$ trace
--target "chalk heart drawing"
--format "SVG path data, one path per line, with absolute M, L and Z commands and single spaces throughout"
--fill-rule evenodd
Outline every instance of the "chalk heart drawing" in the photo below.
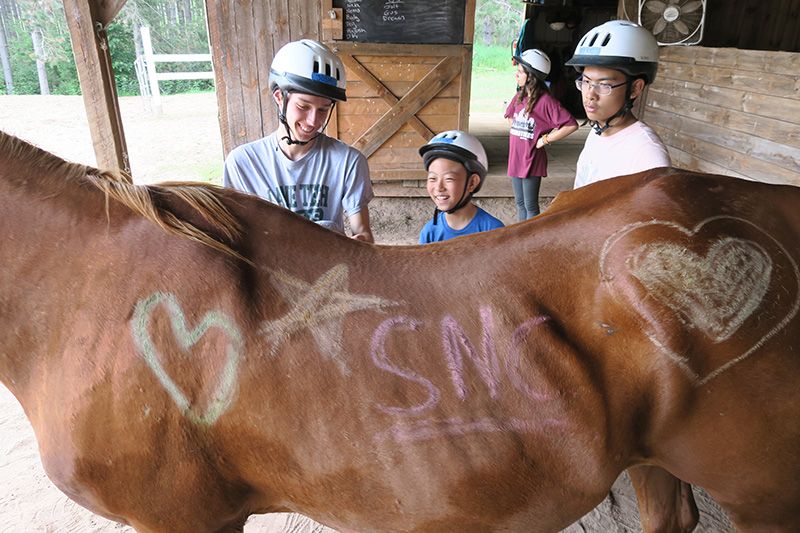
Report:
M 682 246 L 672 243 L 648 243 L 634 251 L 626 262 L 632 275 L 638 279 L 649 293 L 676 313 L 685 325 L 699 329 L 716 342 L 721 342 L 729 338 L 759 306 L 769 286 L 772 268 L 772 261 L 765 251 L 753 242 L 727 238 L 714 243 L 705 256 L 700 256 Z
M 759 307 L 769 288 L 773 266 L 772 259 L 765 249 L 754 241 L 725 237 L 713 242 L 705 255 L 700 255 L 674 242 L 650 242 L 636 248 L 628 254 L 625 264 L 629 271 L 655 299 L 673 311 L 681 322 L 690 328 L 699 330 L 717 344 L 729 339 Z M 651 334 L 650 340 L 667 354 L 687 375 L 694 384 L 699 387 L 750 356 L 794 318 L 800 308 L 800 269 L 785 247 L 772 236 L 748 220 L 724 215 L 706 219 L 690 229 L 670 221 L 655 220 L 630 224 L 622 228 L 606 240 L 600 255 L 600 279 L 610 283 L 615 277 L 608 269 L 607 259 L 611 251 L 622 238 L 644 227 L 665 226 L 691 238 L 710 223 L 719 221 L 736 222 L 754 228 L 777 246 L 792 267 L 796 281 L 794 302 L 789 311 L 767 332 L 751 346 L 703 376 L 692 370 L 686 357 L 675 353 L 660 339 Z
M 212 425 L 230 406 L 236 391 L 238 368 L 243 345 L 242 335 L 230 317 L 218 311 L 207 312 L 195 328 L 189 330 L 185 316 L 175 296 L 168 293 L 156 292 L 137 303 L 131 322 L 133 337 L 140 354 L 183 414 L 193 422 L 202 425 Z M 204 408 L 200 406 L 192 406 L 186 395 L 167 372 L 161 361 L 162 357 L 151 337 L 149 329 L 152 311 L 158 306 L 163 304 L 167 308 L 173 333 L 183 351 L 187 352 L 196 345 L 209 329 L 217 328 L 226 333 L 228 340 L 226 353 L 227 357 L 210 398 Z

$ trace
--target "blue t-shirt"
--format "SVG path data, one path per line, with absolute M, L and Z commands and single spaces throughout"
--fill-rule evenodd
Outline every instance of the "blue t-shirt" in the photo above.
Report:
M 446 240 L 465 235 L 482 232 L 504 227 L 502 222 L 479 207 L 478 207 L 475 216 L 463 229 L 455 230 L 448 226 L 444 213 L 440 213 L 437 219 L 437 224 L 433 225 L 433 219 L 427 222 L 420 233 L 419 244 L 424 244 Z

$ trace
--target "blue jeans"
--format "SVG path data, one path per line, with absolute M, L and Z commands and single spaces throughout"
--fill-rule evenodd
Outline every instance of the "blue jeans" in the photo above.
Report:
M 540 214 L 539 201 L 538 197 L 542 177 L 515 178 L 511 178 L 517 208 L 518 220 L 523 221 Z

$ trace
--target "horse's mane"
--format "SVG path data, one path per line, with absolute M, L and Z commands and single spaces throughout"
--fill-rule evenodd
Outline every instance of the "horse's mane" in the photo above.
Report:
M 154 223 L 167 232 L 184 237 L 240 259 L 245 259 L 223 241 L 182 218 L 156 199 L 160 196 L 172 196 L 186 203 L 204 219 L 222 233 L 227 240 L 234 241 L 241 235 L 241 227 L 238 221 L 223 204 L 218 186 L 200 183 L 184 184 L 171 183 L 158 186 L 135 185 L 129 175 L 119 171 L 101 170 L 85 165 L 68 162 L 23 140 L 0 131 L 0 154 L 6 154 L 8 160 L 21 160 L 44 175 L 60 175 L 63 183 L 71 181 L 92 185 L 104 193 L 106 200 L 106 213 L 108 217 L 108 199 L 113 199 Z

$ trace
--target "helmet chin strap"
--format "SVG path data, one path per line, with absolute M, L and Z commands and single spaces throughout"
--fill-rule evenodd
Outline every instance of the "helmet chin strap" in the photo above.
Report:
M 632 84 L 633 80 L 629 79 L 627 80 L 626 89 L 625 102 L 621 108 L 614 114 L 605 120 L 605 124 L 601 126 L 599 121 L 588 120 L 587 121 L 597 135 L 600 135 L 612 127 L 611 121 L 619 117 L 624 117 L 632 108 L 634 99 L 631 99 Z
M 281 92 L 283 99 L 283 109 L 279 108 L 277 102 L 275 102 L 280 123 L 284 126 L 287 133 L 286 136 L 281 137 L 282 142 L 285 140 L 287 145 L 298 145 L 303 146 L 314 141 L 326 128 L 334 111 L 336 102 L 334 101 L 324 125 L 318 130 L 316 135 L 307 141 L 294 140 L 292 137 L 292 131 L 286 118 L 286 112 L 288 104 L 288 92 L 283 90 Z

